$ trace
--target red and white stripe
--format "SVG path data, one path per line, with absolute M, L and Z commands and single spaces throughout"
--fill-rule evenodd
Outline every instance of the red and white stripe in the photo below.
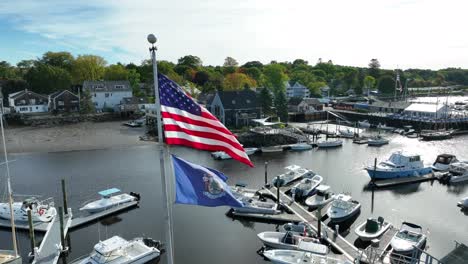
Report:
M 177 108 L 161 105 L 161 111 L 163 122 L 166 143 L 186 146 L 209 151 L 224 151 L 234 159 L 253 167 L 249 158 L 235 136 L 214 116 L 202 106 L 201 116 L 195 115 Z

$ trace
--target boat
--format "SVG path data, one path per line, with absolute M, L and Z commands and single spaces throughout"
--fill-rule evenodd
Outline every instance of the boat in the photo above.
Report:
M 450 179 L 449 180 L 449 181 L 451 184 L 463 182 L 468 181 L 468 171 L 463 174 L 459 175 L 451 175 Z
M 333 140 L 329 141 L 327 140 L 325 141 L 317 142 L 317 147 L 320 148 L 331 148 L 338 147 L 342 146 L 343 142 L 342 140 Z
M 305 200 L 305 204 L 311 209 L 313 209 L 318 207 L 322 207 L 326 205 L 332 201 L 335 197 L 331 191 L 331 187 L 327 185 L 319 185 L 316 189 L 316 193 Z
M 293 250 L 288 250 L 274 249 L 272 250 L 267 250 L 263 252 L 263 256 L 275 264 L 296 264 L 300 263 L 307 264 L 351 264 L 354 263 L 346 260 L 342 260 L 321 255 L 315 254 L 308 252 Z
M 401 227 L 399 231 L 395 235 L 392 239 L 390 243 L 393 250 L 392 254 L 396 254 L 400 255 L 409 256 L 413 255 L 415 251 L 419 249 L 422 250 L 425 248 L 426 242 L 426 236 L 422 232 L 422 228 L 418 225 L 406 222 L 403 222 Z
M 347 195 L 340 196 L 336 196 L 332 202 L 330 208 L 328 208 L 327 213 L 329 217 L 331 222 L 341 222 L 345 221 L 349 219 L 358 213 L 359 213 L 361 205 L 358 201 L 352 200 L 351 196 Z
M 31 209 L 31 213 L 33 222 L 42 222 L 46 223 L 51 221 L 57 214 L 52 198 L 50 198 L 41 201 L 34 197 L 25 199 L 23 202 L 14 202 L 13 205 L 14 217 L 15 221 L 28 222 L 28 215 L 27 211 Z M 11 218 L 9 203 L 0 203 L 0 218 L 9 219 Z
M 255 197 L 254 197 L 241 196 L 236 198 L 243 204 L 243 207 L 234 207 L 232 208 L 234 212 L 238 213 L 257 214 L 269 214 L 271 215 L 276 214 L 280 214 L 281 212 L 282 211 L 278 209 L 278 204 L 274 202 L 266 201 L 261 201 L 259 198 Z
M 404 133 L 404 129 L 396 129 L 392 132 L 394 133 L 402 135 Z
M 359 127 L 366 128 L 370 128 L 371 125 L 368 120 L 363 120 L 365 121 L 359 121 L 358 123 Z
M 124 122 L 123 125 L 134 128 L 136 127 L 140 127 L 144 124 L 142 122 L 138 122 L 135 120 L 131 120 L 133 121 Z
M 339 132 L 339 136 L 345 138 L 353 138 L 355 137 L 355 133 L 352 131 L 350 131 L 352 130 L 348 128 L 346 129 L 340 129 Z
M 285 167 L 286 172 L 273 179 L 272 183 L 275 187 L 277 184 L 278 178 L 280 182 L 279 186 L 284 186 L 302 178 L 311 178 L 316 175 L 315 173 L 307 169 L 305 169 L 297 165 L 292 165 Z
M 121 237 L 117 236 L 114 236 L 106 240 L 101 241 L 95 245 L 92 253 L 88 256 L 80 260 L 74 261 L 74 263 L 85 264 L 103 264 L 107 263 L 111 264 L 128 264 L 126 263 L 139 264 L 146 263 L 159 257 L 161 252 L 158 248 L 160 243 L 149 238 L 138 238 L 128 241 Z
M 454 163 L 458 162 L 458 161 L 455 155 L 449 154 L 442 154 L 438 155 L 435 161 L 432 166 L 432 169 L 436 171 L 448 171 L 449 167 L 449 165 Z
M 382 217 L 378 217 L 377 219 L 375 218 L 369 218 L 364 222 L 356 227 L 355 232 L 355 233 L 359 238 L 360 240 L 365 241 L 370 241 L 383 235 L 391 226 L 392 225 L 388 222 Z
M 265 246 L 277 249 L 288 249 L 305 251 L 315 253 L 315 254 L 326 255 L 328 252 L 328 247 L 319 243 L 319 239 L 310 237 L 295 235 L 291 232 L 285 232 L 287 233 L 279 232 L 262 232 L 257 235 L 262 242 Z
M 292 232 L 293 234 L 302 236 L 311 237 L 315 237 L 317 234 L 311 227 L 303 222 L 299 222 L 301 223 L 287 223 L 281 226 L 280 225 L 279 231 L 284 233 L 288 232 Z
M 418 134 L 416 132 L 411 132 L 413 133 L 404 134 L 409 138 L 418 138 Z
M 113 188 L 104 190 L 97 193 L 101 196 L 101 199 L 88 203 L 78 210 L 85 211 L 91 213 L 95 213 L 123 204 L 139 200 L 139 195 L 134 193 L 126 194 L 128 193 L 121 193 L 120 194 L 121 190 L 117 188 Z
M 450 164 L 449 163 L 448 169 L 449 173 L 453 175 L 461 175 L 465 174 L 468 170 L 468 162 L 457 161 Z
M 382 179 L 386 179 L 406 177 L 416 177 L 428 174 L 432 172 L 431 167 L 425 167 L 419 155 L 397 151 L 392 154 L 388 160 L 379 163 L 376 167 L 372 166 L 368 166 L 366 169 L 370 177 L 375 180 Z
M 312 149 L 312 145 L 309 144 L 304 142 L 299 142 L 301 143 L 298 143 L 290 145 L 291 150 L 294 151 L 301 151 L 308 150 Z
M 395 129 L 395 127 L 388 126 L 385 124 L 382 125 L 380 122 L 377 127 L 377 129 L 390 131 L 394 131 Z
M 422 139 L 423 140 L 427 141 L 436 140 L 441 140 L 448 139 L 452 138 L 452 131 L 442 130 L 440 131 L 429 131 L 421 133 L 420 136 Z
M 315 175 L 311 178 L 306 178 L 302 180 L 294 186 L 291 190 L 292 195 L 294 199 L 304 199 L 315 193 L 315 190 L 320 184 L 323 180 L 323 177 L 319 175 Z
M 225 152 L 223 151 L 215 151 L 217 152 L 212 152 L 211 155 L 213 158 L 219 160 L 223 160 L 232 159 L 232 157 Z M 250 156 L 258 151 L 258 148 L 244 148 L 245 153 Z
M 389 140 L 384 138 L 379 135 L 375 137 L 369 138 L 367 142 L 368 146 L 381 146 L 389 143 Z
M 458 201 L 457 206 L 463 209 L 468 209 L 468 197 L 463 198 L 459 203 Z
M 283 147 L 279 145 L 279 146 L 262 147 L 261 149 L 262 153 L 276 153 L 281 152 L 283 151 Z

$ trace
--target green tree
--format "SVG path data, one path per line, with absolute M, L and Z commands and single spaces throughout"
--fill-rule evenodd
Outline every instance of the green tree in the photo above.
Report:
M 105 80 L 127 80 L 128 78 L 128 71 L 123 65 L 119 64 L 114 64 L 116 65 L 111 65 L 105 68 L 104 77 Z
M 14 79 L 17 77 L 16 73 L 15 68 L 5 61 L 1 61 L 0 64 L 0 79 Z
M 242 73 L 233 73 L 225 76 L 223 85 L 225 90 L 226 89 L 233 90 L 238 90 L 242 89 L 246 87 L 254 87 L 256 86 L 256 82 L 252 79 L 250 78 L 246 75 Z
M 90 90 L 85 90 L 80 99 L 80 112 L 84 114 L 94 113 L 95 111 L 95 106 L 91 99 L 91 95 L 89 91 Z
M 277 64 L 271 64 L 264 67 L 264 74 L 267 88 L 268 87 L 272 87 L 275 94 L 279 92 L 284 92 L 285 87 L 285 83 L 284 83 L 287 79 L 287 75 L 285 74 L 285 70 L 284 66 Z
M 75 84 L 82 84 L 86 80 L 101 80 L 104 76 L 106 61 L 102 57 L 93 55 L 80 55 L 74 60 L 72 70 L 71 72 L 74 85 Z
M 128 71 L 128 79 L 132 88 L 132 90 L 133 96 L 137 97 L 141 97 L 145 96 L 144 92 L 141 90 L 140 85 L 140 75 L 137 71 L 136 69 L 131 69 L 129 70 Z
M 251 67 L 247 68 L 241 68 L 240 71 L 244 73 L 253 79 L 258 83 L 259 83 L 261 78 L 262 72 L 258 69 L 260 68 L 254 67 Z
M 315 82 L 315 76 L 311 73 L 307 71 L 301 70 L 297 70 L 299 71 L 295 71 L 290 74 L 290 81 L 294 82 L 298 82 L 303 85 L 308 86 L 309 83 Z
M 378 79 L 380 75 L 380 68 L 381 66 L 379 61 L 377 60 L 379 59 L 371 59 L 371 60 L 368 66 L 369 66 L 369 75 L 370 75 L 376 79 Z
M 202 86 L 207 82 L 209 81 L 210 75 L 207 71 L 198 71 L 195 75 L 193 82 L 198 85 Z
M 39 62 L 26 73 L 25 78 L 29 85 L 32 91 L 39 93 L 48 94 L 56 91 L 65 89 L 69 89 L 71 85 L 71 77 L 69 72 L 64 69 L 57 67 L 44 64 L 44 63 Z
M 181 65 L 186 66 L 193 69 L 197 69 L 202 66 L 202 62 L 200 58 L 196 56 L 190 55 L 186 55 L 186 56 L 179 58 L 177 64 L 183 66 Z
M 311 96 L 316 97 L 321 97 L 321 88 L 326 86 L 328 85 L 324 82 L 319 81 L 315 81 L 308 84 L 307 87 L 309 88 L 311 95 Z
M 226 57 L 223 65 L 225 67 L 238 67 L 238 63 L 234 58 L 230 57 Z
M 21 60 L 21 61 L 17 63 L 17 69 L 19 77 L 24 79 L 25 74 L 34 66 L 35 60 Z
M 265 88 L 262 88 L 259 96 L 260 102 L 262 109 L 263 114 L 267 115 L 272 114 L 272 109 L 273 99 L 270 91 L 268 88 L 264 87 Z
M 369 75 L 367 75 L 366 77 L 365 75 L 364 82 L 364 87 L 367 89 L 373 89 L 375 87 L 376 79 L 373 77 Z
M 64 69 L 65 69 L 70 72 L 71 70 L 75 59 L 71 53 L 67 52 L 53 52 L 49 51 L 49 52 L 44 53 L 40 61 L 41 62 L 48 65 L 58 67 Z
M 390 75 L 383 75 L 385 76 L 381 76 L 378 80 L 378 89 L 381 93 L 386 94 L 392 94 L 394 91 L 395 87 L 395 83 L 393 77 Z
M 281 91 L 275 94 L 275 101 L 276 113 L 282 122 L 287 123 L 288 121 L 288 109 L 286 97 L 285 92 Z
M 244 68 L 250 68 L 255 67 L 259 69 L 262 69 L 263 68 L 263 64 L 261 62 L 257 61 L 250 61 L 248 62 L 247 62 L 243 65 L 241 66 Z

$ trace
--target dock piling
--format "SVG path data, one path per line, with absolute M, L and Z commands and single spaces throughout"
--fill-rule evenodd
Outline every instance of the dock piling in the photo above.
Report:
M 61 207 L 59 207 L 59 212 L 60 230 L 60 239 L 62 247 L 62 251 L 66 251 L 65 240 L 64 223 L 64 218 L 63 220 L 64 215 L 63 208 Z
M 65 179 L 62 179 L 61 182 L 62 187 L 63 203 L 64 208 L 66 216 L 67 214 L 68 216 L 68 208 L 67 197 L 65 185 Z
M 277 204 L 279 207 L 280 201 L 280 178 L 278 175 L 276 179 L 276 186 L 275 186 L 277 190 Z
M 34 228 L 32 218 L 32 213 L 30 209 L 27 210 L 28 216 L 29 232 L 29 236 L 30 240 L 31 250 L 30 257 L 32 257 L 34 256 L 35 248 L 35 243 L 36 245 L 35 239 Z
M 322 216 L 321 214 L 322 208 L 320 205 L 317 209 L 316 213 L 317 215 L 317 231 L 318 239 L 322 238 L 321 237 L 321 220 Z
M 268 163 L 266 160 L 265 165 L 265 185 L 269 184 L 268 183 L 268 178 L 267 173 Z

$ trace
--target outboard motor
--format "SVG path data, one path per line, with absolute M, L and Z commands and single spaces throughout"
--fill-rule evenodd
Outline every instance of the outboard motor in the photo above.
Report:
M 162 246 L 162 243 L 159 241 L 155 240 L 151 238 L 143 238 L 143 242 L 146 246 L 151 247 L 158 248 L 156 249 L 160 250 Z
M 129 194 L 134 197 L 135 197 L 137 201 L 140 201 L 141 197 L 139 193 L 131 192 Z

